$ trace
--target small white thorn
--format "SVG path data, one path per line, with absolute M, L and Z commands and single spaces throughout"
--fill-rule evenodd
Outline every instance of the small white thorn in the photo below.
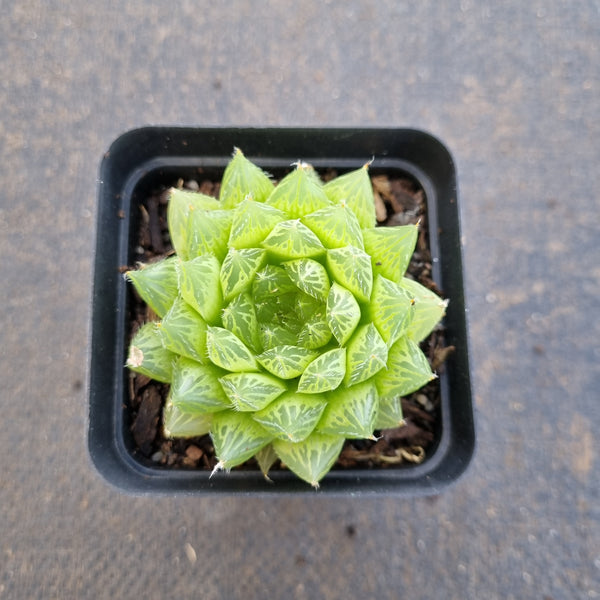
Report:
M 308 163 L 299 159 L 299 160 L 291 164 L 291 166 L 295 167 L 300 170 L 308 170 L 312 169 L 312 166 Z
M 319 489 L 320 486 L 318 482 L 317 481 L 313 481 L 311 484 L 311 485 L 315 490 L 315 491 Z
M 222 470 L 225 468 L 225 465 L 223 461 L 219 461 L 215 466 L 212 471 L 209 477 L 210 480 L 215 473 L 216 472 Z

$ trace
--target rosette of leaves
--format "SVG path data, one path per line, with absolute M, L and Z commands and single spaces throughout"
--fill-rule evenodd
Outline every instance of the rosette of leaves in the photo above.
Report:
M 275 186 L 266 174 L 236 149 L 223 177 L 219 200 L 199 193 L 170 189 L 167 215 L 169 230 L 176 255 L 127 273 L 128 279 L 159 318 L 142 326 L 131 340 L 127 367 L 171 386 L 163 414 L 165 435 L 175 438 L 211 434 L 218 462 L 216 469 L 229 469 L 255 456 L 265 475 L 278 457 L 290 470 L 315 487 L 333 465 L 346 438 L 374 438 L 373 431 L 402 424 L 401 397 L 416 390 L 435 377 L 419 345 L 443 316 L 446 304 L 432 292 L 404 275 L 417 240 L 417 225 L 376 228 L 373 194 L 367 165 L 323 184 L 311 166 L 301 162 Z

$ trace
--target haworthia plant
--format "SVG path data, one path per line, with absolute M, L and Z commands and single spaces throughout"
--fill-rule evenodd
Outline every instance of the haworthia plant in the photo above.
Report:
M 210 433 L 218 460 L 215 470 L 229 469 L 254 456 L 265 476 L 277 458 L 299 477 L 316 487 L 336 461 L 345 438 L 374 438 L 374 430 L 403 424 L 400 396 L 411 393 L 435 377 L 419 345 L 444 315 L 446 301 L 404 275 L 417 239 L 417 226 L 375 228 L 375 209 L 367 165 L 323 184 L 312 167 L 302 162 L 276 185 L 237 148 L 223 176 L 220 200 L 197 193 L 171 189 L 167 214 L 170 236 L 177 255 L 128 273 L 127 277 L 160 320 L 142 326 L 132 340 L 126 367 L 172 386 L 163 414 L 165 434 L 170 437 L 187 437 Z

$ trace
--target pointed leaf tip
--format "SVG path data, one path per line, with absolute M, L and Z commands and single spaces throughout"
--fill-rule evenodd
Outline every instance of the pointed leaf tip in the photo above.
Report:
M 345 200 L 348 205 L 354 212 L 362 228 L 371 228 L 375 226 L 376 222 L 376 217 L 373 190 L 367 169 L 363 167 L 340 176 L 328 182 L 324 187 L 325 192 L 330 200 L 335 203 Z
M 232 158 L 225 170 L 221 185 L 220 196 L 220 200 L 224 208 L 229 209 L 234 208 L 247 197 L 248 193 L 252 193 L 256 202 L 264 202 L 271 193 L 274 186 L 269 176 L 249 160 L 245 156 L 239 148 L 235 147 Z
M 374 272 L 382 275 L 392 281 L 399 283 L 407 268 L 416 245 L 418 234 L 417 228 L 413 225 L 385 227 L 370 228 L 363 231 L 365 250 L 372 258 Z
M 178 294 L 177 284 L 176 257 L 171 257 L 149 264 L 142 264 L 138 270 L 130 270 L 125 273 L 125 278 L 131 282 L 140 296 L 160 318 L 164 317 L 173 304 Z
M 328 405 L 316 430 L 322 433 L 340 435 L 346 438 L 359 439 L 373 439 L 373 432 L 378 410 L 379 397 L 375 385 L 371 382 L 366 382 L 347 388 L 340 388 L 327 394 Z
M 272 444 L 278 456 L 287 467 L 299 477 L 316 488 L 321 480 L 332 467 L 340 452 L 344 443 L 344 437 L 313 433 L 304 441 L 295 443 L 276 439 Z
M 275 207 L 289 215 L 289 218 L 296 219 L 332 204 L 324 191 L 322 183 L 311 166 L 305 163 L 299 162 L 296 169 L 284 177 L 275 188 L 267 200 L 267 204 Z
M 229 469 L 244 462 L 273 440 L 273 436 L 255 421 L 249 413 L 229 411 L 223 411 L 214 415 L 210 433 L 221 468 Z
M 417 343 L 407 337 L 402 337 L 391 346 L 388 357 L 388 368 L 378 373 L 374 379 L 379 393 L 382 398 L 388 398 L 392 396 L 404 396 L 417 390 L 431 380 L 435 376 L 432 372 L 427 358 L 420 349 Z

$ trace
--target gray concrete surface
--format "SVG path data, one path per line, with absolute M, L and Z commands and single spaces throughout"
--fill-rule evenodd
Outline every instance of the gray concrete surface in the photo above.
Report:
M 314 2 L 215 2 L 4 0 L 0 25 L 0 294 L 3 318 L 0 330 L 0 598 L 237 598 L 579 599 L 600 597 L 599 451 L 600 327 L 600 169 L 600 6 L 597 1 L 417 2 L 376 1 Z M 125 497 L 105 485 L 91 468 L 86 451 L 86 363 L 97 166 L 115 136 L 137 125 L 158 124 L 336 125 L 414 126 L 428 130 L 445 140 L 456 158 L 460 181 L 478 429 L 478 452 L 468 475 L 455 487 L 437 498 L 412 500 L 238 499 Z

